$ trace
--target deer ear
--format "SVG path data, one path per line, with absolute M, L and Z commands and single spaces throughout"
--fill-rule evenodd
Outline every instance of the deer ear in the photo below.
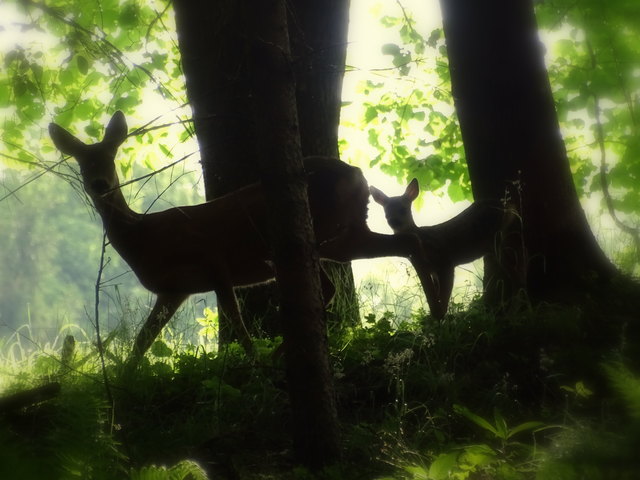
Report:
M 416 199 L 419 193 L 419 186 L 418 182 L 416 178 L 415 178 L 411 180 L 411 181 L 408 185 L 405 191 L 404 196 L 410 200 L 411 202 Z
M 105 130 L 105 134 L 103 142 L 114 144 L 116 146 L 120 146 L 124 142 L 127 137 L 128 128 L 124 114 L 120 111 L 116 111 L 109 122 Z
M 87 146 L 75 137 L 65 129 L 54 123 L 49 123 L 49 134 L 55 146 L 63 153 L 67 155 L 75 156 L 83 150 Z
M 387 204 L 389 197 L 380 190 L 373 186 L 370 186 L 370 192 L 375 202 L 383 206 Z

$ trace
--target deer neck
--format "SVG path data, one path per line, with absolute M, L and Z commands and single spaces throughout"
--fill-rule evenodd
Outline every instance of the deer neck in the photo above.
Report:
M 139 220 L 141 214 L 133 211 L 129 206 L 120 188 L 118 187 L 102 195 L 97 195 L 93 196 L 93 201 L 96 208 L 102 219 L 107 234 L 110 234 L 112 229 L 118 227 L 132 224 Z
M 410 218 L 400 227 L 396 229 L 393 229 L 394 233 L 397 234 L 403 233 L 407 234 L 412 233 L 419 233 L 420 229 L 415 223 L 412 218 Z

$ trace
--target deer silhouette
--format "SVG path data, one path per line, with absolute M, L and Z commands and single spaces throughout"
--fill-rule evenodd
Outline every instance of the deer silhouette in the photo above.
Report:
M 266 208 L 261 184 L 255 183 L 208 202 L 196 205 L 176 207 L 153 213 L 137 213 L 130 208 L 121 190 L 114 160 L 119 147 L 127 138 L 127 125 L 123 112 L 116 112 L 106 126 L 103 141 L 87 145 L 55 123 L 48 125 L 51 138 L 60 152 L 74 157 L 79 166 L 84 188 L 99 213 L 109 242 L 127 263 L 145 288 L 157 295 L 155 304 L 136 338 L 130 358 L 131 363 L 137 363 L 179 307 L 190 294 L 215 291 L 219 306 L 226 313 L 241 344 L 248 353 L 252 352 L 252 342 L 239 310 L 234 287 L 254 285 L 274 278 L 266 221 Z M 413 234 L 387 235 L 371 232 L 366 224 L 369 192 L 368 185 L 360 169 L 330 157 L 309 157 L 303 161 L 307 175 L 310 208 L 318 250 L 321 258 L 340 262 L 384 256 L 400 256 L 410 258 L 429 296 L 434 292 L 433 269 L 423 252 L 418 237 Z M 327 302 L 333 294 L 333 287 L 324 273 L 322 283 Z
M 436 295 L 427 296 L 432 314 L 441 319 L 447 312 L 454 281 L 454 271 L 456 266 L 467 263 L 486 255 L 496 253 L 504 233 L 515 217 L 513 208 L 504 206 L 500 201 L 477 201 L 452 219 L 437 225 L 418 227 L 414 221 L 411 208 L 413 202 L 419 194 L 419 182 L 414 178 L 408 185 L 402 195 L 393 197 L 388 196 L 374 186 L 369 187 L 373 198 L 379 204 L 383 206 L 387 222 L 395 234 L 415 234 L 419 236 L 425 253 L 435 271 Z

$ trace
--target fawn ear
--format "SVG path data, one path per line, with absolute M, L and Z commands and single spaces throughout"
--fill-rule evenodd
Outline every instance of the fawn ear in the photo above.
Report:
M 388 203 L 389 197 L 380 190 L 373 186 L 370 186 L 370 192 L 375 202 L 383 206 L 384 206 Z
M 120 111 L 116 111 L 110 120 L 105 130 L 105 134 L 103 142 L 112 144 L 117 147 L 123 143 L 127 137 L 128 128 L 124 114 Z
M 86 145 L 75 137 L 65 129 L 54 123 L 49 123 L 49 134 L 55 146 L 64 154 L 74 156 L 81 152 L 86 146 Z
M 416 178 L 413 178 L 406 188 L 404 195 L 404 196 L 412 202 L 412 201 L 416 199 L 419 193 L 419 186 L 418 182 Z

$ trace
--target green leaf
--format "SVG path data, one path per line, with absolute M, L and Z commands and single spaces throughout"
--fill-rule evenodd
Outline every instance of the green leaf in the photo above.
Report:
M 465 193 L 461 186 L 458 182 L 451 182 L 448 187 L 447 192 L 450 199 L 454 202 L 458 202 L 464 200 L 466 197 Z
M 483 444 L 473 445 L 465 447 L 463 453 L 460 458 L 460 463 L 472 468 L 482 467 L 490 464 L 497 458 L 497 453 L 490 446 Z
M 131 111 L 135 107 L 139 104 L 139 98 L 134 95 L 124 96 L 119 98 L 115 103 L 115 107 L 117 110 L 121 110 L 125 112 Z
M 170 158 L 173 158 L 173 154 L 172 153 L 166 145 L 162 144 L 158 144 L 158 145 L 160 149 L 165 155 L 166 156 Z
M 481 417 L 475 414 L 465 407 L 457 404 L 453 405 L 454 412 L 455 412 L 465 417 L 477 425 L 486 430 L 498 436 L 498 432 L 495 427 L 491 425 L 488 421 Z
M 161 340 L 156 340 L 153 344 L 151 348 L 151 353 L 156 356 L 166 358 L 172 355 L 173 351 L 165 342 Z
M 26 94 L 28 89 L 26 81 L 21 77 L 17 77 L 14 82 L 14 94 L 16 97 L 20 97 Z
M 368 106 L 365 112 L 365 116 L 364 119 L 365 123 L 369 123 L 376 118 L 377 118 L 378 114 L 378 109 L 374 106 Z
M 87 74 L 89 70 L 89 63 L 87 59 L 83 56 L 81 55 L 77 55 L 76 57 L 76 61 L 78 69 L 83 75 Z
M 497 432 L 498 437 L 503 440 L 507 440 L 509 436 L 508 426 L 504 418 L 501 414 L 497 408 L 494 408 L 494 421 Z
M 119 18 L 120 23 L 124 26 L 134 26 L 138 21 L 140 10 L 138 5 L 133 2 L 129 2 L 123 7 L 121 12 Z
M 401 50 L 399 46 L 396 44 L 390 43 L 386 43 L 388 44 L 384 44 L 381 48 L 381 52 L 386 55 L 390 55 L 396 57 L 394 56 L 400 55 Z
M 509 438 L 521 432 L 526 431 L 535 431 L 546 426 L 544 423 L 537 421 L 528 421 L 530 422 L 525 422 L 515 427 L 509 431 Z
M 416 465 L 404 466 L 404 470 L 410 474 L 413 480 L 429 480 L 430 476 L 428 471 L 424 467 Z
M 429 478 L 435 480 L 446 480 L 452 478 L 451 473 L 459 470 L 458 465 L 458 454 L 455 452 L 452 452 L 439 455 L 431 465 L 429 469 Z

